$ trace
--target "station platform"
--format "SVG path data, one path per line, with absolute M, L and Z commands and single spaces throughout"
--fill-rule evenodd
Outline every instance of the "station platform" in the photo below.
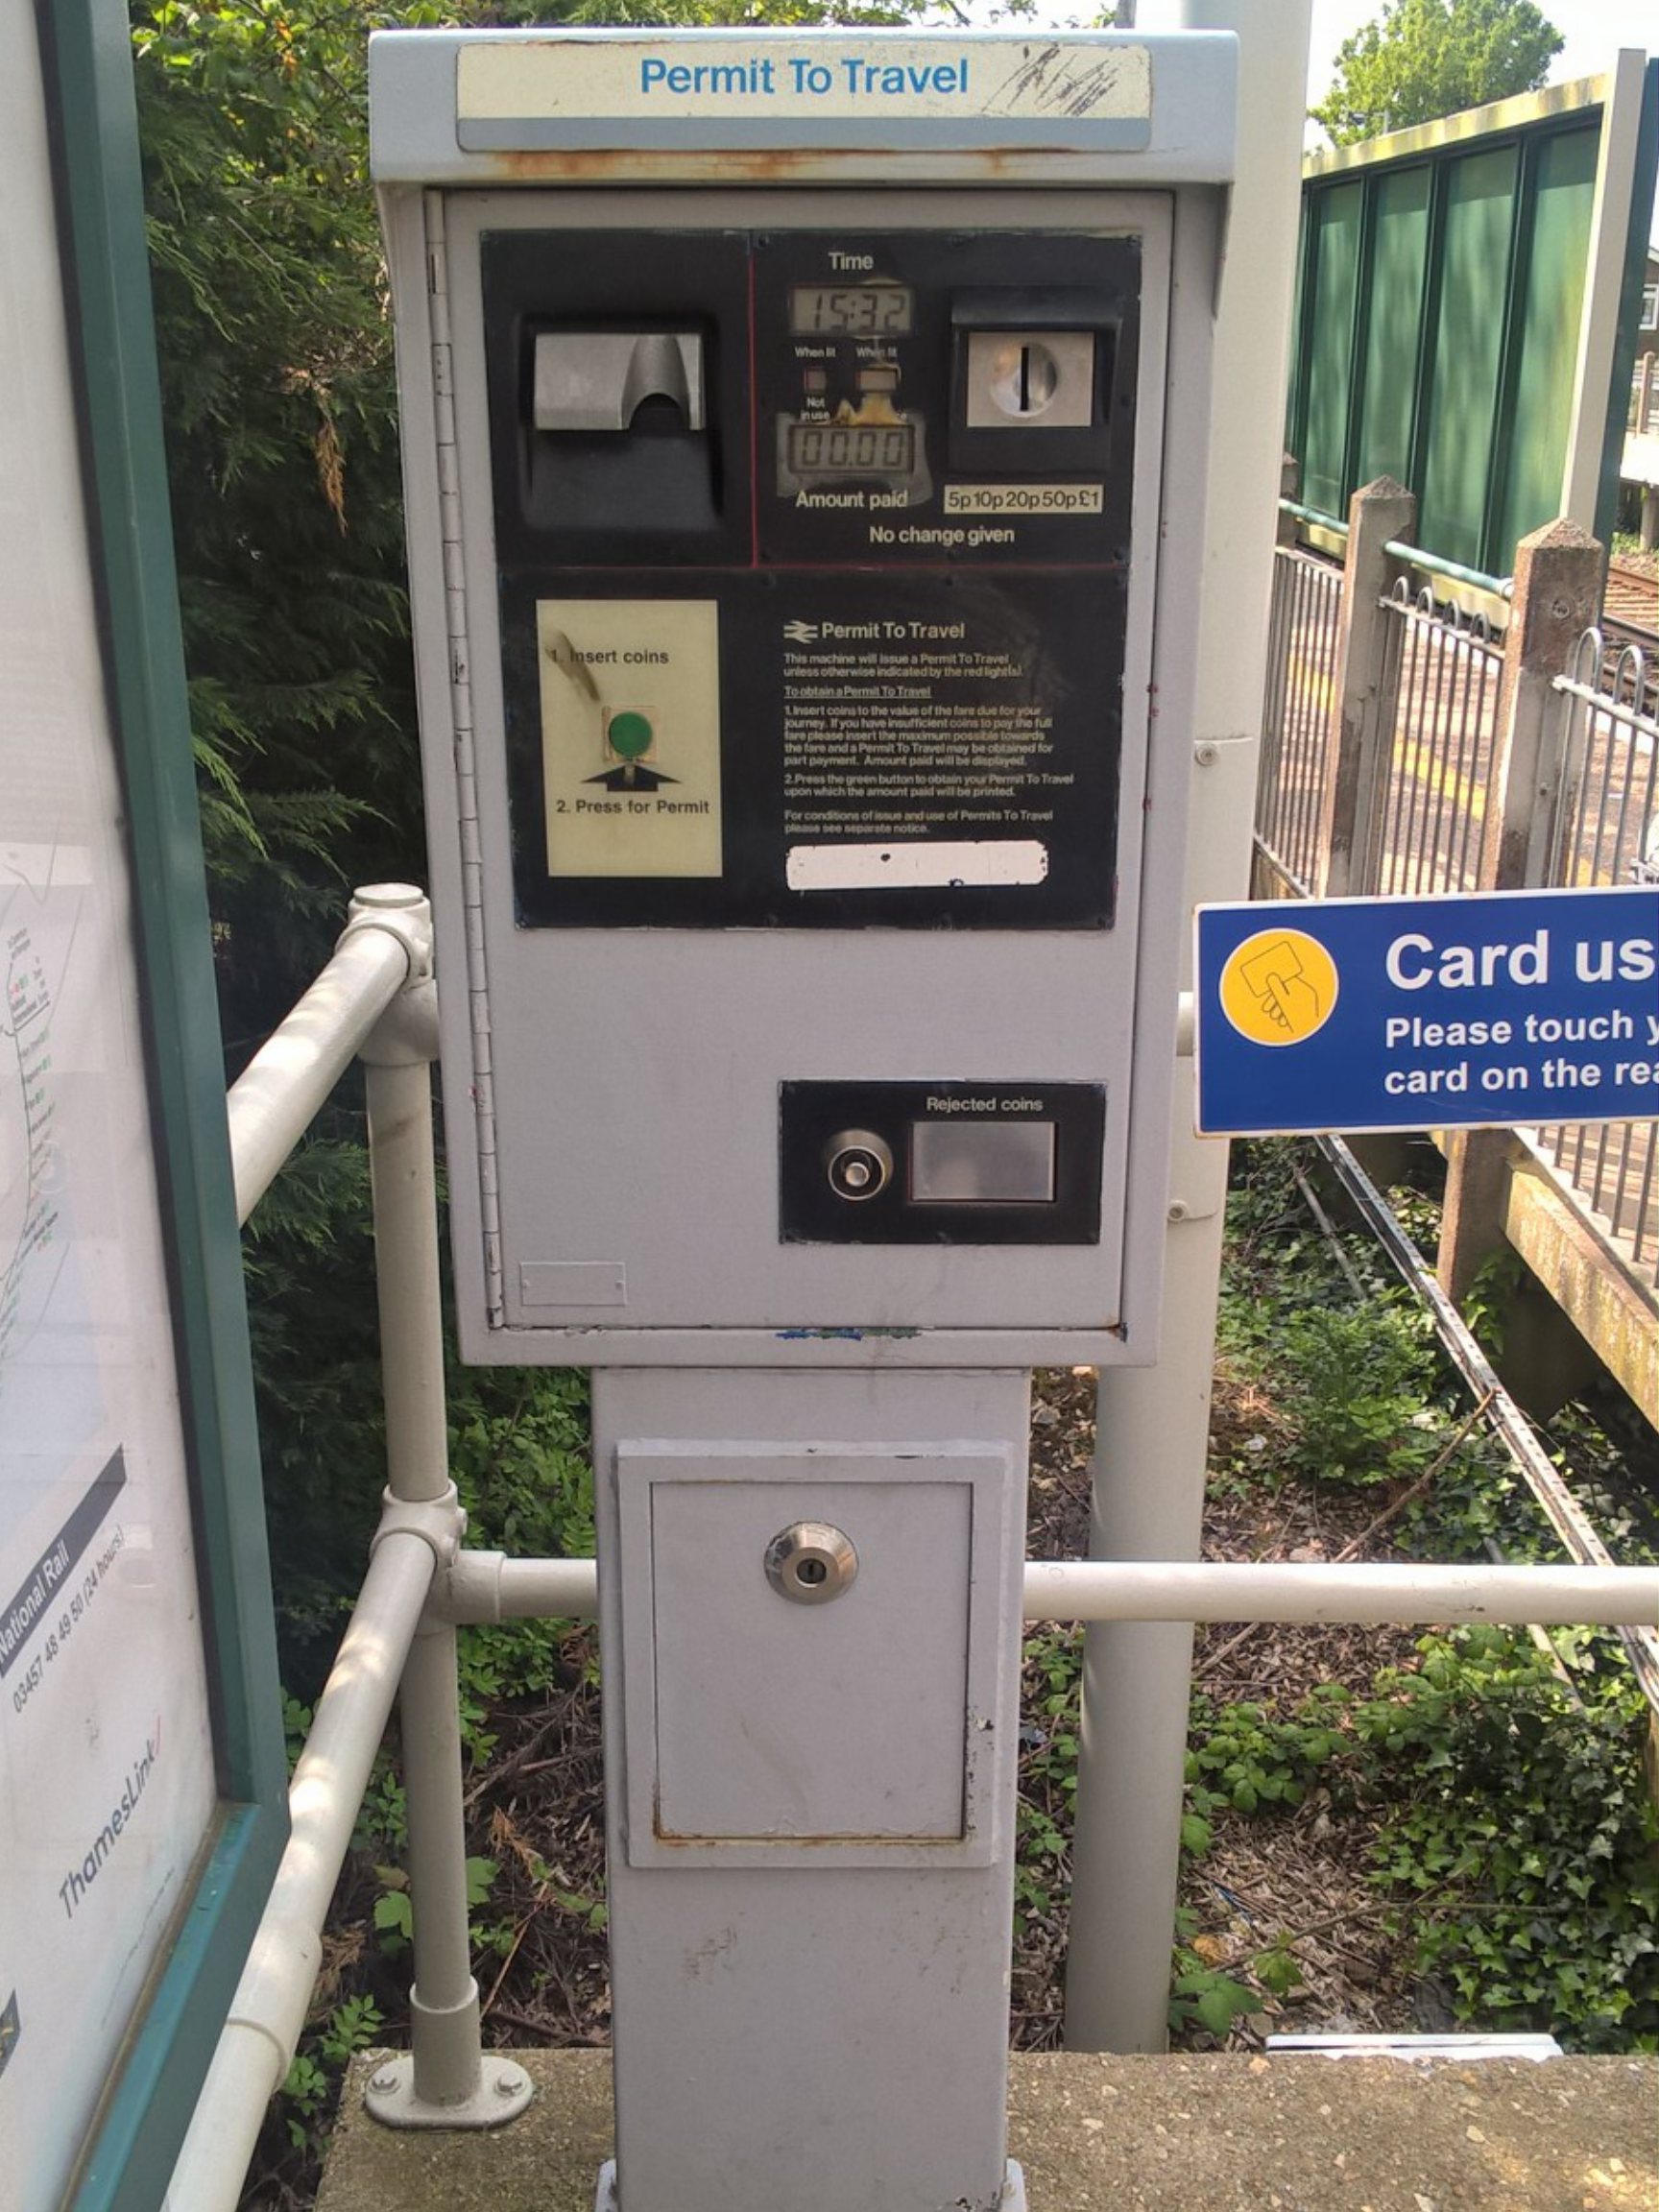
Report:
M 1659 2203 L 1659 2056 L 1426 2061 L 1305 2055 L 1127 2056 L 1060 2054 L 1016 2056 L 1012 2063 L 1010 2152 L 1024 2168 L 1030 2212 L 1652 2212 Z M 597 2171 L 612 2150 L 610 2063 L 607 2052 L 516 2052 L 536 2081 L 536 2101 L 515 2124 L 488 2134 L 392 2133 L 363 2113 L 362 2087 L 377 2062 L 373 2053 L 354 2062 L 316 2212 L 592 2212 Z

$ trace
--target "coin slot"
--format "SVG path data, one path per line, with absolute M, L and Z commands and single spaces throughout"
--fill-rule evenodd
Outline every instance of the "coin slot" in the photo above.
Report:
M 993 401 L 1005 413 L 1019 420 L 1042 413 L 1051 403 L 1059 383 L 1059 372 L 1052 354 L 1040 342 L 1009 343 L 999 350 L 989 385 Z
M 968 331 L 963 421 L 969 430 L 1007 430 L 1014 428 L 1087 431 L 1096 424 L 1096 333 L 1088 329 L 986 327 Z

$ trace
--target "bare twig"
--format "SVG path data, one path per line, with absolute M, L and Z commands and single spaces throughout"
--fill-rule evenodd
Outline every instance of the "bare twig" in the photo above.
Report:
M 1433 1482 L 1490 1406 L 1493 1394 L 1489 1390 L 1474 1407 L 1431 1465 L 1336 1553 L 1334 1564 L 1351 1561 L 1391 1522 Z M 1267 1623 L 1256 1622 L 1245 1624 L 1194 1670 L 1194 1680 L 1201 1680 L 1214 1672 L 1224 1659 Z

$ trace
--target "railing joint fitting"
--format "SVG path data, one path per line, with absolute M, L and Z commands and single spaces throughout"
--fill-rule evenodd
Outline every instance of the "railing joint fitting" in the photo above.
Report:
M 358 888 L 350 902 L 347 925 L 336 943 L 336 950 L 354 935 L 373 929 L 391 936 L 403 947 L 409 963 L 408 985 L 429 980 L 434 973 L 434 938 L 430 902 L 415 885 L 384 884 Z
M 435 1061 L 439 1053 L 433 923 L 429 900 L 415 886 L 394 883 L 362 887 L 352 897 L 348 924 L 337 944 L 343 947 L 351 936 L 372 930 L 390 937 L 403 950 L 408 973 L 397 995 L 359 1049 L 359 1055 L 369 1066 L 416 1066 Z
M 303 2030 L 311 1993 L 324 1960 L 321 1934 L 304 1913 L 287 1910 L 279 1903 L 269 1909 L 257 1931 L 225 2023 L 225 2030 L 262 2040 L 270 2049 L 273 2094 L 279 2086 L 295 2057 Z
M 440 1497 L 425 1502 L 397 1499 L 389 1488 L 382 1492 L 382 1514 L 370 1547 L 371 1556 L 388 1537 L 411 1534 L 426 1544 L 434 1557 L 434 1585 L 445 1574 L 459 1551 L 468 1523 L 454 1484 L 449 1483 Z
M 435 1579 L 428 1611 L 449 1624 L 497 1624 L 502 1621 L 501 1583 L 506 1555 L 500 1551 L 464 1550 L 458 1547 Z

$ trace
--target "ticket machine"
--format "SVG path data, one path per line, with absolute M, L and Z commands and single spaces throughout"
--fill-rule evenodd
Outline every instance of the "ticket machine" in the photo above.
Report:
M 1004 2117 L 1028 1369 L 1153 1358 L 1166 1198 L 1211 325 L 1232 147 L 1234 47 L 1221 36 L 565 32 L 379 34 L 371 44 L 372 136 L 393 276 L 461 1343 L 471 1360 L 593 1367 L 618 2144 L 603 2189 L 628 2212 L 986 2212 L 1019 2202 Z

